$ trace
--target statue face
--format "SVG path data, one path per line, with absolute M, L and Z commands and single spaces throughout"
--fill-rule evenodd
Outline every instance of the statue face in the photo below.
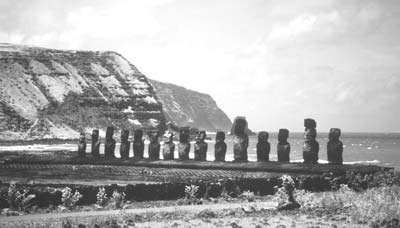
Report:
M 107 139 L 111 139 L 113 136 L 114 132 L 114 128 L 112 127 L 107 127 L 106 133 L 106 137 Z
M 135 130 L 134 135 L 134 140 L 142 140 L 143 135 L 143 131 L 141 130 Z
M 203 142 L 205 140 L 206 136 L 206 135 L 205 131 L 200 131 L 196 136 L 196 142 Z
M 235 130 L 234 128 L 234 133 L 237 135 L 245 134 L 245 130 L 247 123 L 248 122 L 244 119 L 237 119 L 236 121 Z
M 99 131 L 97 130 L 93 130 L 92 133 L 92 138 L 94 139 L 98 139 L 99 137 Z
M 128 141 L 129 135 L 129 131 L 128 130 L 124 130 L 123 132 L 122 130 L 121 137 L 121 141 L 125 142 Z
M 158 132 L 155 132 L 151 134 L 150 139 L 151 142 L 154 143 L 158 142 Z
M 284 142 L 287 141 L 288 135 L 289 135 L 289 131 L 286 129 L 279 129 L 278 136 L 278 141 Z
M 329 140 L 339 140 L 339 138 L 341 134 L 341 130 L 337 128 L 331 128 L 329 134 Z
M 261 142 L 267 142 L 269 137 L 268 132 L 265 132 L 263 131 L 259 133 L 258 136 L 258 141 Z
M 81 133 L 79 139 L 80 142 L 84 142 L 85 140 L 85 134 L 83 133 Z
M 166 132 L 164 136 L 165 138 L 165 142 L 169 142 L 167 143 L 173 142 L 173 133 L 171 132 L 167 132 L 167 134 Z
M 315 140 L 316 134 L 316 130 L 314 129 L 307 129 L 304 134 L 304 139 L 307 141 L 311 141 Z
M 225 139 L 225 133 L 221 131 L 219 132 L 217 132 L 216 137 L 216 142 L 223 142 Z
M 184 129 L 180 131 L 179 138 L 180 142 L 184 143 L 188 142 L 189 138 L 189 132 L 185 129 Z

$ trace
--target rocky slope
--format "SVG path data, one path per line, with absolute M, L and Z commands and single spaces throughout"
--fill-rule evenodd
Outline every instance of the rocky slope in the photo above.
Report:
M 189 126 L 210 131 L 222 130 L 226 131 L 230 129 L 232 125 L 231 121 L 225 113 L 218 107 L 216 103 L 210 95 L 197 92 L 172 84 L 151 80 L 151 82 L 154 86 L 155 90 L 163 105 L 164 113 L 167 120 L 170 121 L 176 125 L 185 126 Z
M 177 100 L 165 99 L 164 93 L 165 89 L 161 83 L 153 82 L 157 87 L 158 95 L 149 79 L 123 57 L 116 52 L 66 51 L 7 44 L 0 44 L 0 140 L 31 139 L 56 138 L 65 139 L 77 138 L 81 131 L 89 133 L 95 128 L 100 129 L 100 135 L 104 137 L 104 130 L 106 126 L 113 125 L 118 129 L 165 129 L 166 119 L 172 121 L 179 126 L 185 125 L 192 120 L 193 125 L 210 130 L 218 128 L 229 129 L 229 119 L 225 118 L 223 124 L 215 125 L 222 117 L 223 112 L 217 108 L 211 97 L 188 90 L 184 91 L 177 87 L 170 84 L 164 84 Z M 171 117 L 171 113 L 177 113 L 175 107 L 169 106 L 170 102 L 174 102 L 179 107 L 183 107 L 182 112 Z M 205 110 L 199 113 L 194 112 L 188 112 L 187 107 L 196 110 Z M 181 96 L 188 98 L 182 99 Z M 186 116 L 181 118 L 177 116 Z
M 0 135 L 1 139 L 42 138 L 76 138 L 79 131 L 91 132 L 94 127 L 103 130 L 106 125 L 113 125 L 119 128 L 164 128 L 165 120 L 162 110 L 162 105 L 155 94 L 153 88 L 146 77 L 138 71 L 138 69 L 117 53 L 110 52 L 65 51 L 4 44 L 0 44 Z

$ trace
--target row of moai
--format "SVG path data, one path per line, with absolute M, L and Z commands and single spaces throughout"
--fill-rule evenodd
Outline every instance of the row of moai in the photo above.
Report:
M 248 162 L 247 150 L 249 143 L 247 124 L 246 118 L 240 117 L 235 119 L 232 128 L 234 132 L 233 144 L 234 162 Z M 303 150 L 303 155 L 304 163 L 318 163 L 319 144 L 316 140 L 316 122 L 312 119 L 305 119 L 304 124 L 305 128 Z M 162 151 L 164 160 L 174 160 L 175 145 L 173 141 L 173 132 L 166 132 L 166 139 L 162 148 L 158 140 L 160 136 L 158 132 L 151 132 L 149 135 L 150 141 L 148 152 L 150 160 L 160 160 L 160 151 Z M 328 159 L 329 163 L 342 164 L 343 162 L 342 156 L 343 148 L 343 144 L 339 139 L 341 132 L 339 128 L 332 128 L 329 133 L 329 140 L 327 147 Z M 290 153 L 291 147 L 288 141 L 289 133 L 289 129 L 280 129 L 278 133 L 278 138 L 277 153 L 279 162 L 290 162 Z M 257 161 L 269 161 L 270 145 L 268 141 L 270 135 L 265 130 L 258 133 L 257 154 Z M 207 161 L 207 156 L 208 144 L 204 141 L 206 137 L 206 131 L 199 131 L 196 136 L 196 141 L 194 145 L 194 159 L 200 161 Z M 189 128 L 182 128 L 179 133 L 178 154 L 180 160 L 188 160 L 191 147 L 189 140 Z M 215 161 L 225 161 L 227 146 L 225 142 L 225 132 L 219 131 L 216 135 L 216 142 L 214 147 Z M 143 159 L 144 151 L 143 130 L 134 130 L 133 152 L 134 158 Z M 115 158 L 115 140 L 113 139 L 114 127 L 108 127 L 106 132 L 105 149 L 104 156 L 108 158 Z M 128 159 L 130 149 L 129 134 L 129 130 L 121 130 L 121 136 L 120 155 L 122 159 Z M 92 137 L 91 153 L 93 157 L 100 157 L 99 153 L 100 143 L 98 130 L 93 130 Z M 78 156 L 84 157 L 86 153 L 86 148 L 85 135 L 81 134 L 78 150 Z

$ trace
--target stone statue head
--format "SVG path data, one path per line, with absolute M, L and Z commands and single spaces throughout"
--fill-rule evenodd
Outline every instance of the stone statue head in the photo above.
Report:
M 92 140 L 98 140 L 99 136 L 99 130 L 95 129 L 92 131 Z
M 189 140 L 189 128 L 185 127 L 184 127 L 180 129 L 179 138 L 180 142 L 183 143 L 187 143 Z
M 268 132 L 264 131 L 260 131 L 262 132 L 259 132 L 258 137 L 258 141 L 263 143 L 268 142 L 269 135 Z
M 289 135 L 289 130 L 287 129 L 279 129 L 278 136 L 278 141 L 281 142 L 286 142 Z
M 129 130 L 122 130 L 121 135 L 121 141 L 123 142 L 127 142 L 129 137 Z
M 156 132 L 151 132 L 149 135 L 151 144 L 152 143 L 156 143 L 158 142 L 159 132 L 155 131 Z
M 242 135 L 247 133 L 247 122 L 245 118 L 243 117 L 236 117 L 233 124 L 233 131 L 235 135 Z
M 81 132 L 79 138 L 79 142 L 85 142 L 85 133 Z
M 223 142 L 225 139 L 225 133 L 222 131 L 218 131 L 216 134 L 216 142 Z
M 205 140 L 206 136 L 206 132 L 204 131 L 199 131 L 196 136 L 196 142 L 203 142 Z
M 134 141 L 141 141 L 143 136 L 143 131 L 139 129 L 137 130 L 135 130 L 134 133 Z
M 106 135 L 106 139 L 112 139 L 114 132 L 114 127 L 110 126 L 108 128 L 107 126 Z
M 310 118 L 306 118 L 305 120 L 304 118 L 304 127 L 307 128 L 316 128 L 317 125 L 315 120 Z
M 341 135 L 341 130 L 338 128 L 331 128 L 329 134 L 329 140 L 339 140 L 339 138 Z
M 308 128 L 310 129 L 306 129 L 304 135 L 305 142 L 306 141 L 314 141 L 316 137 L 316 132 L 315 128 Z
M 164 139 L 165 137 L 164 141 L 169 143 L 173 142 L 173 136 L 174 136 L 173 132 L 169 131 L 167 131 L 164 135 Z

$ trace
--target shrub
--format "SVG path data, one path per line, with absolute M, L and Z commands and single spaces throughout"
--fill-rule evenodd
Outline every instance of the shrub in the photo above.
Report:
M 32 205 L 32 201 L 36 196 L 37 195 L 31 194 L 27 194 L 30 192 L 29 191 L 25 189 L 22 193 L 18 191 L 15 183 L 10 183 L 10 185 L 7 192 L 6 201 L 8 202 L 10 209 L 14 210 L 25 211 Z
M 109 199 L 106 194 L 105 189 L 104 187 L 99 187 L 99 190 L 96 196 L 96 204 L 103 207 L 107 205 L 109 200 Z
M 121 208 L 124 203 L 125 199 L 125 195 L 126 196 L 124 192 L 120 193 L 116 190 L 115 189 L 112 195 L 112 198 L 111 199 L 114 204 L 115 208 Z
M 82 197 L 82 195 L 76 190 L 73 195 L 72 192 L 71 188 L 67 187 L 66 187 L 60 192 L 62 192 L 62 196 L 61 200 L 63 204 L 64 207 L 71 209 L 76 206 L 76 204 Z
M 196 196 L 199 189 L 199 186 L 191 184 L 192 185 L 186 185 L 185 188 L 185 200 L 187 204 L 198 204 L 200 202 L 198 198 L 197 200 L 197 196 Z
M 245 191 L 239 196 L 243 199 L 247 200 L 249 202 L 253 202 L 255 201 L 255 197 L 254 192 L 249 191 Z

